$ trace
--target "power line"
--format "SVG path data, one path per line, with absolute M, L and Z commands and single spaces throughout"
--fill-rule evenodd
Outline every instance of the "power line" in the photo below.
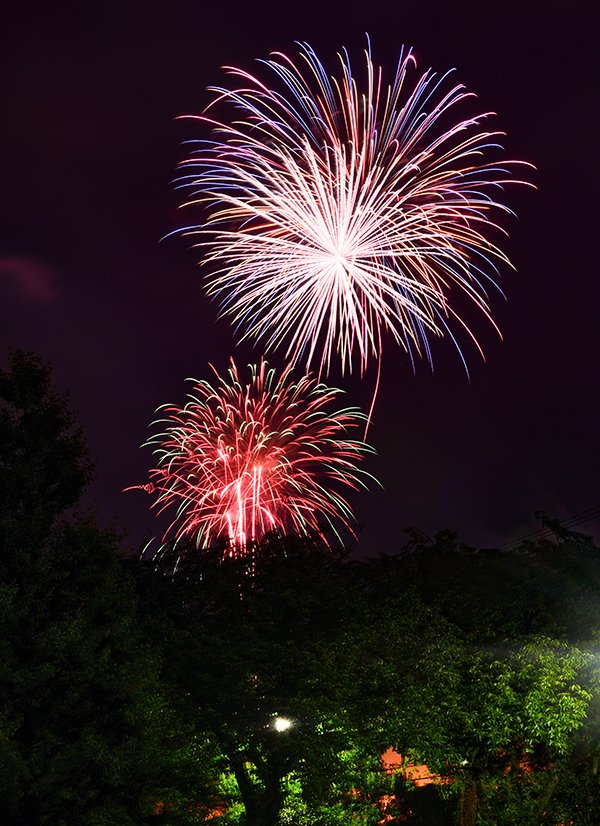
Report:
M 565 519 L 559 520 L 555 520 L 562 527 L 568 530 L 576 526 L 592 520 L 600 516 L 600 505 L 587 509 Z M 499 550 L 507 550 L 511 549 L 525 541 L 533 541 L 552 536 L 553 532 L 551 528 L 547 527 L 542 527 L 503 544 L 499 546 Z

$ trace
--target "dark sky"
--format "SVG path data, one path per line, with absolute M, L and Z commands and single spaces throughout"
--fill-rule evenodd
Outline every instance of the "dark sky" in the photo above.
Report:
M 467 349 L 470 381 L 449 341 L 435 343 L 435 374 L 422 362 L 415 373 L 400 351 L 388 345 L 370 440 L 379 453 L 368 466 L 385 487 L 354 498 L 362 554 L 397 548 L 404 527 L 415 526 L 430 534 L 442 528 L 455 528 L 466 541 L 481 545 L 503 543 L 537 527 L 532 512 L 541 508 L 562 519 L 600 505 L 598 431 L 599 375 L 598 280 L 596 3 L 509 0 L 505 3 L 410 1 L 272 3 L 206 2 L 159 4 L 29 4 L 4 21 L 0 54 L 2 84 L 0 266 L 0 359 L 4 364 L 9 347 L 32 349 L 53 363 L 58 387 L 69 392 L 99 468 L 90 496 L 104 516 L 129 531 L 131 545 L 155 530 L 144 493 L 120 493 L 125 486 L 144 481 L 152 456 L 139 448 L 158 404 L 183 400 L 185 376 L 207 377 L 209 360 L 223 368 L 232 352 L 242 364 L 252 355 L 249 347 L 235 347 L 232 330 L 204 295 L 196 257 L 182 237 L 160 238 L 184 223 L 171 182 L 191 126 L 176 115 L 200 112 L 209 99 L 205 86 L 223 81 L 222 64 L 252 68 L 253 61 L 273 50 L 292 51 L 294 40 L 308 40 L 331 66 L 338 48 L 347 45 L 358 63 L 368 30 L 376 61 L 393 71 L 401 43 L 414 46 L 421 70 L 457 68 L 456 79 L 478 94 L 482 109 L 498 111 L 497 125 L 508 132 L 507 155 L 536 163 L 538 192 L 513 190 L 507 199 L 520 217 L 507 225 L 511 236 L 506 248 L 517 269 L 503 272 L 502 285 L 508 300 L 493 296 L 493 312 L 505 338 L 501 342 L 483 318 L 472 319 L 488 361 Z M 350 403 L 369 406 L 374 373 L 345 383 Z M 594 533 L 600 525 L 590 522 L 580 527 Z

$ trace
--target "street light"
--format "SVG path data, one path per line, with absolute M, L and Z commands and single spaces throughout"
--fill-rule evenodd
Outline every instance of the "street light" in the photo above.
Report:
M 287 730 L 293 725 L 293 721 L 287 718 L 283 717 L 276 716 L 273 722 L 273 726 L 277 732 L 282 732 Z

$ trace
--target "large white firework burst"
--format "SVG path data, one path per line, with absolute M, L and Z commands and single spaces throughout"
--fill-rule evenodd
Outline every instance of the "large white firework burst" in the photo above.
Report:
M 358 361 L 362 372 L 371 357 L 379 358 L 385 330 L 409 353 L 431 358 L 428 337 L 449 334 L 459 347 L 452 328 L 461 327 L 477 342 L 464 315 L 464 296 L 492 322 L 487 288 L 495 284 L 498 265 L 511 263 L 493 239 L 501 232 L 494 216 L 510 210 L 499 201 L 505 184 L 515 182 L 511 169 L 522 162 L 487 160 L 498 155 L 500 132 L 483 130 L 482 123 L 492 112 L 465 118 L 459 114 L 471 93 L 430 70 L 419 76 L 412 51 L 402 50 L 392 85 L 386 85 L 367 48 L 364 88 L 359 88 L 346 53 L 339 55 L 340 77 L 330 77 L 310 45 L 301 44 L 298 63 L 278 52 L 263 62 L 271 81 L 265 82 L 238 68 L 227 69 L 238 85 L 233 88 L 213 88 L 215 99 L 199 119 L 211 125 L 212 140 L 199 142 L 185 163 L 180 185 L 189 192 L 187 203 L 202 203 L 207 211 L 205 223 L 185 229 L 196 236 L 209 269 L 208 292 L 219 297 L 223 313 L 231 317 L 244 338 L 260 339 L 267 349 L 283 346 L 290 363 L 318 364 L 318 370 L 327 372 L 336 353 L 343 371 Z

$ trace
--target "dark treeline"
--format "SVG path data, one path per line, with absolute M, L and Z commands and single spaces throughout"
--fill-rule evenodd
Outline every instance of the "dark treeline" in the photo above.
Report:
M 360 562 L 324 547 L 319 538 L 268 537 L 243 559 L 231 558 L 219 548 L 200 554 L 194 549 L 168 549 L 151 561 L 119 557 L 117 537 L 73 509 L 93 471 L 82 439 L 63 400 L 52 391 L 49 370 L 32 356 L 17 353 L 0 379 L 0 822 L 12 825 L 245 824 L 249 826 L 332 826 L 339 824 L 574 824 L 598 824 L 600 808 L 599 644 L 600 640 L 600 550 L 592 540 L 549 522 L 554 538 L 524 544 L 509 552 L 467 548 L 449 531 L 425 541 L 416 533 L 390 537 L 385 556 Z M 434 782 L 416 788 L 408 765 L 426 765 Z M 391 746 L 403 756 L 404 764 L 385 772 L 380 757 Z

